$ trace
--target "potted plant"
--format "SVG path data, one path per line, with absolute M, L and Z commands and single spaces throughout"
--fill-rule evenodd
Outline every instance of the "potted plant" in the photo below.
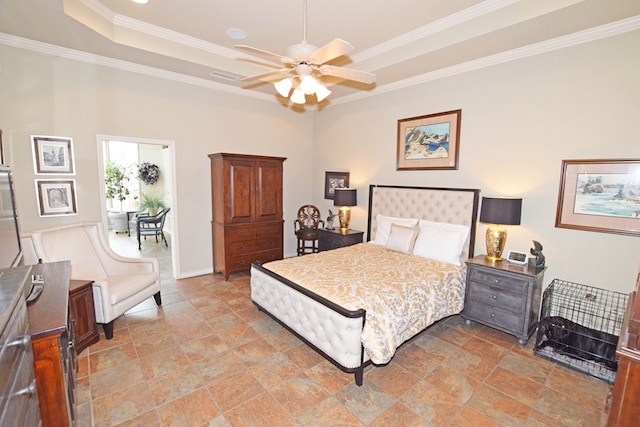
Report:
M 155 193 L 141 193 L 141 199 L 138 211 L 143 212 L 147 211 L 151 216 L 156 215 L 158 212 L 166 207 L 162 198 L 162 197 Z
M 127 185 L 130 178 L 129 174 L 125 167 L 109 162 L 105 168 L 105 178 L 106 198 L 113 201 L 118 200 L 120 203 L 119 210 L 115 212 L 109 212 L 108 215 L 112 225 L 113 231 L 118 232 L 127 231 L 128 226 L 127 221 L 127 214 L 122 209 L 123 202 L 130 193 L 129 189 Z

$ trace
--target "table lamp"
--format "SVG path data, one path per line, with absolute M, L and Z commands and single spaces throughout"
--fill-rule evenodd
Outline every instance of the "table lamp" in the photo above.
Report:
M 521 215 L 522 199 L 483 197 L 479 222 L 490 223 L 486 233 L 486 258 L 491 261 L 501 261 L 507 237 L 507 232 L 503 225 L 519 225 L 521 220 Z
M 336 188 L 334 191 L 334 206 L 339 206 L 339 214 L 340 232 L 344 234 L 348 232 L 351 213 L 349 207 L 357 205 L 357 190 L 350 188 Z

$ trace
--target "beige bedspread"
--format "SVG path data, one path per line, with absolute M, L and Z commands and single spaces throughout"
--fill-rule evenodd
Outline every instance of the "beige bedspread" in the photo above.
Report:
M 439 319 L 462 311 L 464 299 L 466 267 L 454 265 L 391 251 L 369 242 L 349 247 L 271 262 L 263 266 L 268 269 L 349 310 L 355 310 L 361 308 L 366 310 L 366 322 L 362 332 L 362 343 L 371 360 L 378 365 L 389 362 L 399 345 Z

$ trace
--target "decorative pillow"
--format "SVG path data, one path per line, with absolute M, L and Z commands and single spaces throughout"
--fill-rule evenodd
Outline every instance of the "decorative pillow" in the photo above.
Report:
M 391 224 L 395 224 L 408 227 L 412 227 L 416 226 L 418 222 L 418 218 L 406 218 L 394 217 L 386 216 L 378 214 L 376 217 L 377 232 L 375 238 L 373 242 L 379 245 L 386 245 L 388 240 L 391 228 Z
M 385 247 L 391 250 L 410 254 L 413 249 L 415 241 L 418 235 L 419 229 L 418 227 L 406 227 L 395 224 L 391 224 L 390 234 Z
M 413 254 L 419 256 L 453 264 L 460 265 L 460 258 L 469 233 L 469 227 L 464 225 L 434 222 L 425 220 L 420 220 L 419 225 L 420 231 L 414 245 Z

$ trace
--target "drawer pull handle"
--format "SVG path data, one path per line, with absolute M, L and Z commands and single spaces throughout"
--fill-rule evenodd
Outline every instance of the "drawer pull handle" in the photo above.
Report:
M 24 347 L 28 346 L 28 345 L 30 341 L 30 335 L 26 335 L 14 340 L 6 345 L 9 347 L 16 346 Z
M 497 295 L 492 295 L 492 297 L 495 301 L 497 299 Z
M 34 378 L 31 383 L 26 387 L 16 391 L 14 395 L 16 396 L 20 396 L 25 395 L 32 396 L 36 391 L 37 390 L 36 385 L 36 381 Z
M 500 280 L 501 279 L 494 279 L 494 283 L 497 284 L 499 284 Z
M 491 313 L 491 317 L 494 318 L 495 318 L 495 314 L 493 313 Z

